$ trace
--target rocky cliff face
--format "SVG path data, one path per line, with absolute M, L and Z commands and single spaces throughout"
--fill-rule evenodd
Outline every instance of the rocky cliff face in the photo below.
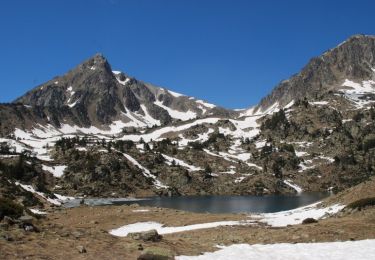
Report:
M 20 103 L 32 107 L 38 107 L 42 109 L 47 119 L 46 123 L 59 127 L 63 124 L 87 128 L 93 126 L 104 129 L 114 121 L 120 121 L 122 126 L 143 127 L 157 125 L 164 125 L 179 120 L 183 121 L 209 115 L 220 114 L 226 116 L 233 114 L 233 112 L 215 106 L 171 91 L 142 82 L 117 71 L 113 72 L 107 60 L 101 55 L 97 54 L 64 75 L 55 78 L 35 88 L 16 100 L 15 103 Z
M 265 110 L 277 102 L 281 107 L 286 105 L 293 100 L 306 98 L 311 99 L 316 99 L 328 91 L 340 88 L 345 79 L 349 79 L 355 81 L 369 80 L 375 78 L 374 74 L 375 62 L 375 36 L 355 35 L 350 38 L 338 46 L 326 52 L 321 56 L 313 58 L 300 72 L 289 79 L 281 82 L 269 95 L 262 99 L 256 110 Z

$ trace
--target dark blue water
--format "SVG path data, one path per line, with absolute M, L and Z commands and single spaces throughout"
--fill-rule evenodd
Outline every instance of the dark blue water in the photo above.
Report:
M 137 203 L 142 206 L 162 207 L 194 212 L 223 213 L 232 213 L 249 212 L 264 213 L 275 212 L 293 209 L 313 203 L 322 199 L 328 196 L 328 193 L 304 193 L 296 195 L 278 195 L 256 196 L 193 196 L 171 197 L 158 197 L 148 198 L 147 200 L 129 201 L 113 201 L 113 204 L 118 205 Z

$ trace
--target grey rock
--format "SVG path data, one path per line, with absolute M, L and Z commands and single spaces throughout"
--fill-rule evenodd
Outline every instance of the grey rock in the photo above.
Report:
M 84 254 L 82 253 L 87 253 L 87 251 L 85 247 L 83 246 L 77 246 L 77 249 L 79 253 Z
M 132 233 L 129 234 L 130 237 L 136 240 L 151 241 L 156 242 L 161 240 L 162 236 L 158 234 L 159 233 L 155 230 L 150 230 L 148 231 Z

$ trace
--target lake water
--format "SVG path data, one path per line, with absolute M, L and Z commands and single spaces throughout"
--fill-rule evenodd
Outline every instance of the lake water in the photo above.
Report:
M 313 203 L 327 197 L 330 193 L 318 193 L 303 193 L 296 195 L 278 195 L 256 196 L 192 196 L 170 197 L 155 197 L 143 199 L 85 199 L 85 204 L 98 206 L 101 205 L 129 205 L 133 203 L 136 203 L 142 206 L 162 207 L 182 210 L 194 212 L 223 213 L 238 213 L 243 212 L 266 213 L 275 212 L 293 209 Z M 74 200 L 65 204 L 65 206 L 70 207 L 79 206 L 79 200 Z

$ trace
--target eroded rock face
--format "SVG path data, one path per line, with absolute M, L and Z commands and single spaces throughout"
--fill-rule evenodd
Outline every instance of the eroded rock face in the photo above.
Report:
M 371 68 L 375 67 L 375 36 L 355 35 L 344 42 L 340 45 L 333 49 L 329 50 L 319 57 L 314 58 L 303 68 L 301 72 L 295 75 L 289 79 L 281 82 L 270 94 L 261 100 L 258 108 L 265 109 L 277 102 L 281 105 L 284 106 L 293 100 L 304 98 L 313 99 L 320 97 L 323 93 L 341 86 L 345 79 L 357 80 L 370 79 L 374 76 Z

